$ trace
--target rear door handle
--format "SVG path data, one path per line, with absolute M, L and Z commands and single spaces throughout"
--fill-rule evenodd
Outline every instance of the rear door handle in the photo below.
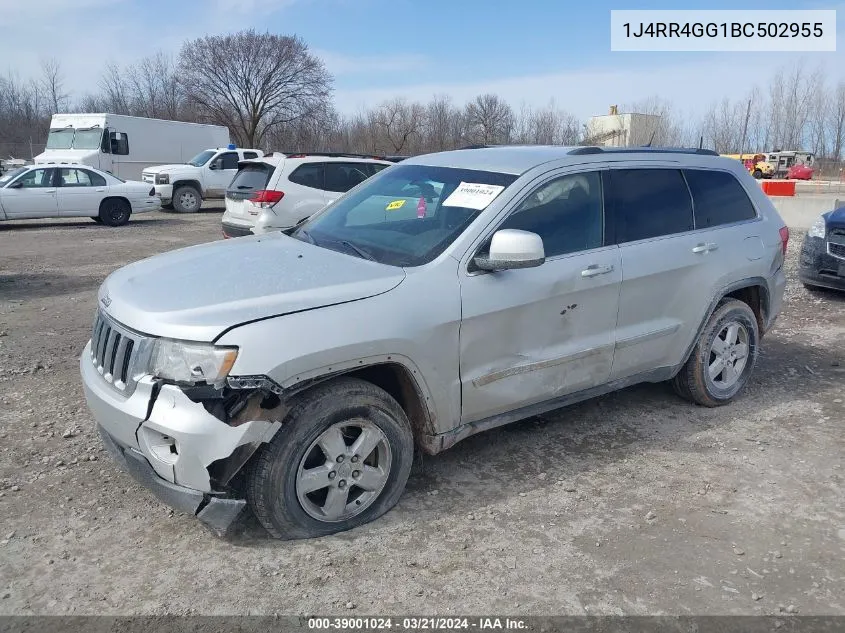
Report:
M 96 192 L 104 192 L 106 191 L 105 188 L 100 188 L 96 189 Z
M 716 250 L 718 249 L 718 245 L 714 243 L 698 243 L 692 250 L 692 252 L 697 254 L 700 253 L 705 253 Z
M 46 192 L 44 193 L 48 193 L 55 194 L 57 190 L 55 189 L 48 189 L 44 191 Z
M 585 269 L 581 271 L 581 276 L 587 278 L 594 277 L 600 275 L 609 273 L 614 270 L 614 265 L 594 265 L 589 266 Z

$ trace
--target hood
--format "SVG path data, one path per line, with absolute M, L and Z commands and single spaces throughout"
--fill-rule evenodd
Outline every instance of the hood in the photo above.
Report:
M 157 336 L 198 341 L 212 341 L 226 329 L 248 321 L 303 311 L 370 297 L 389 291 L 403 281 L 406 272 L 401 268 L 384 265 L 298 241 L 279 232 L 271 235 L 240 238 L 210 243 L 170 252 L 131 264 L 112 273 L 100 287 L 97 305 L 119 322 L 136 331 Z
M 829 226 L 834 226 L 840 228 L 845 228 L 845 205 L 838 208 L 825 214 L 826 222 Z
M 99 153 L 99 149 L 62 149 L 60 150 L 46 150 L 34 158 L 34 163 L 39 164 L 62 162 L 74 162 L 81 163 L 87 158 L 93 157 L 97 158 Z
M 167 172 L 171 172 L 181 170 L 191 170 L 198 169 L 197 167 L 184 163 L 186 164 L 170 164 L 150 166 L 143 169 L 143 173 L 148 173 L 155 174 Z

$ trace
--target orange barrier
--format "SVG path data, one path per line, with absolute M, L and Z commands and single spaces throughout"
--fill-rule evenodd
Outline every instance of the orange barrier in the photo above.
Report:
M 795 181 L 770 180 L 761 182 L 764 193 L 770 196 L 795 196 Z

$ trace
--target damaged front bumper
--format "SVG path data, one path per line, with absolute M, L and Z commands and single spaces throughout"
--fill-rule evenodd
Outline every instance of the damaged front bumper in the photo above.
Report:
M 227 485 L 260 445 L 272 438 L 280 424 L 266 420 L 239 419 L 236 424 L 228 424 L 208 411 L 202 403 L 192 400 L 176 385 L 157 383 L 150 375 L 141 378 L 132 394 L 127 398 L 114 390 L 102 377 L 92 362 L 89 343 L 81 355 L 80 368 L 87 403 L 98 425 L 105 446 L 119 464 L 166 503 L 175 509 L 195 515 L 219 533 L 224 533 L 239 515 L 246 503 Z M 248 415 L 252 407 L 247 407 L 244 412 Z

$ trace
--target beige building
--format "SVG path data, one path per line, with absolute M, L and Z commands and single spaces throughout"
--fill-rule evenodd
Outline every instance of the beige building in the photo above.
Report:
M 658 128 L 661 116 L 635 113 L 619 113 L 616 105 L 610 107 L 609 114 L 591 117 L 587 125 L 585 144 L 612 147 L 640 146 L 649 144 L 652 136 Z

